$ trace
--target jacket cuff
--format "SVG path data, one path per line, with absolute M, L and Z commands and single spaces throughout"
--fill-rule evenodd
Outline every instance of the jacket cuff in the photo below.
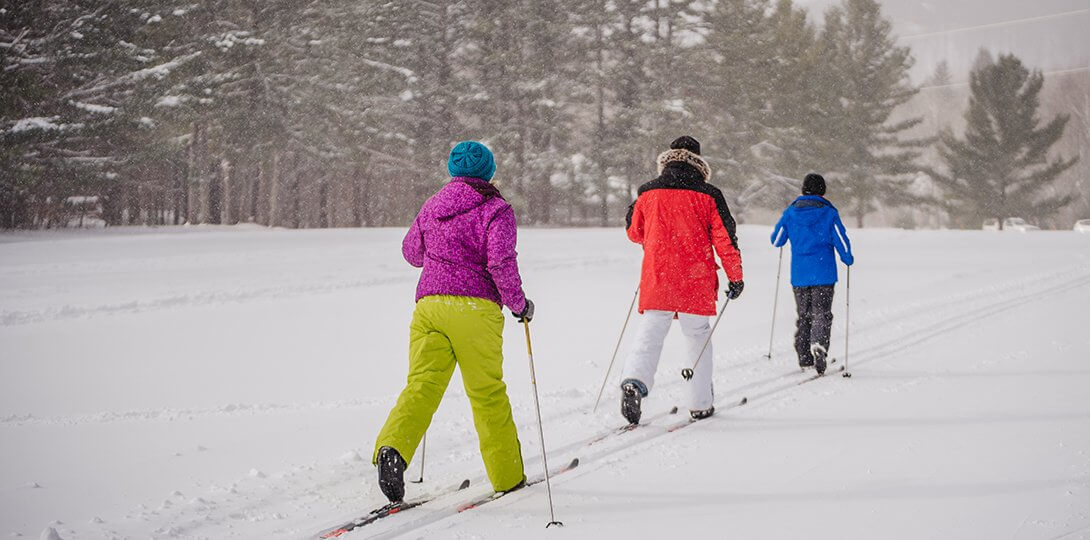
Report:
M 726 273 L 729 281 L 734 282 L 743 281 L 743 271 L 741 265 L 732 268 L 726 269 Z

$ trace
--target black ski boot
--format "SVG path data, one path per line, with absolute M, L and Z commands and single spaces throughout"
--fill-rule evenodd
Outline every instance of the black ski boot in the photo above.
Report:
M 407 464 L 397 450 L 391 447 L 385 446 L 379 449 L 378 456 L 379 487 L 383 494 L 393 503 L 401 502 L 404 498 L 405 491 L 404 482 L 404 474 Z
M 621 412 L 625 419 L 632 425 L 638 425 L 641 415 L 641 407 L 642 395 L 637 385 L 632 382 L 628 382 L 622 385 L 622 395 Z
M 827 365 L 826 361 L 827 351 L 821 344 L 815 343 L 811 345 L 811 353 L 814 359 L 814 366 L 818 375 L 822 375 L 826 372 Z
M 714 406 L 704 410 L 691 410 L 690 414 L 693 420 L 700 420 L 708 418 L 713 415 L 715 410 Z
M 806 359 L 799 359 L 799 367 L 804 370 L 807 368 L 814 367 L 814 361 L 811 357 Z
M 513 492 L 521 489 L 527 486 L 527 480 L 524 474 L 522 479 L 519 483 L 512 487 L 500 493 L 506 494 Z

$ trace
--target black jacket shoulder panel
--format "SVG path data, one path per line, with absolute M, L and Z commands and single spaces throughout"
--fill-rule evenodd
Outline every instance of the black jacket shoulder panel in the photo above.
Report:
M 715 186 L 707 183 L 703 183 L 707 190 L 705 192 L 712 196 L 715 201 L 717 210 L 730 239 L 735 248 L 739 249 L 736 227 L 736 222 L 731 213 L 729 207 L 725 198 L 721 191 Z

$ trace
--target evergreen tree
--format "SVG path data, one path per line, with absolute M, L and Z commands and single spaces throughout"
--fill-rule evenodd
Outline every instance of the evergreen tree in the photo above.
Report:
M 908 48 L 895 46 L 890 22 L 882 16 L 880 5 L 876 0 L 844 0 L 843 4 L 827 11 L 821 40 L 827 67 L 820 79 L 822 119 L 825 136 L 814 140 L 824 158 L 822 167 L 832 179 L 840 182 L 833 190 L 847 200 L 847 209 L 856 216 L 858 226 L 862 227 L 865 216 L 877 209 L 880 202 L 885 205 L 909 203 L 906 176 L 919 170 L 915 163 L 927 141 L 903 139 L 905 132 L 921 122 L 923 118 L 912 118 L 889 124 L 894 109 L 910 100 L 917 92 L 908 82 L 908 71 L 913 62 Z
M 805 174 L 819 168 L 820 155 L 816 153 L 813 142 L 829 136 L 823 125 L 821 104 L 826 100 L 827 89 L 820 84 L 824 66 L 822 52 L 814 26 L 808 22 L 806 10 L 794 7 L 792 0 L 779 0 L 770 16 L 773 35 L 770 53 L 773 59 L 767 91 L 771 154 L 764 161 L 773 197 L 765 197 L 775 205 L 798 194 L 797 184 Z M 794 180 L 790 184 L 781 180 L 786 177 Z
M 769 94 L 774 77 L 773 30 L 768 14 L 769 0 L 725 0 L 715 4 L 704 16 L 708 32 L 700 51 L 703 62 L 694 72 L 697 115 L 706 133 L 705 154 L 713 168 L 717 169 L 717 180 L 723 182 L 728 195 L 741 191 L 757 173 L 758 163 L 753 149 L 771 137 Z
M 6 4 L 0 18 L 0 166 L 0 221 L 3 227 L 66 227 L 74 196 L 96 195 L 108 224 L 225 223 L 251 222 L 290 227 L 402 225 L 443 181 L 442 166 L 453 141 L 479 138 L 496 149 L 500 185 L 524 223 L 616 223 L 639 185 L 654 174 L 654 158 L 672 138 L 686 132 L 700 138 L 717 182 L 739 212 L 749 206 L 780 206 L 806 171 L 825 172 L 857 218 L 884 205 L 914 200 L 900 190 L 902 178 L 912 171 L 917 141 L 903 140 L 917 119 L 894 122 L 890 113 L 914 93 L 907 79 L 908 50 L 895 46 L 875 0 L 849 0 L 830 11 L 820 31 L 791 0 L 629 0 L 574 3 L 562 0 L 500 2 L 496 0 L 387 1 L 194 0 L 180 4 L 154 0 L 31 0 Z M 945 117 L 938 107 L 920 114 Z M 995 63 L 985 51 L 980 62 Z
M 48 118 L 54 111 L 52 106 L 55 91 L 48 81 L 54 72 L 47 68 L 56 41 L 63 39 L 64 31 L 71 29 L 70 25 L 65 25 L 61 31 L 46 31 L 57 27 L 62 21 L 40 1 L 28 1 L 5 7 L 5 14 L 0 20 L 0 85 L 4 90 L 0 95 L 0 228 L 32 227 L 34 218 L 29 206 L 36 191 L 37 174 L 43 164 L 33 157 L 36 148 L 47 143 L 53 138 L 43 127 L 49 124 L 31 122 L 28 118 Z
M 376 146 L 383 151 L 373 168 L 384 177 L 399 178 L 393 186 L 382 186 L 378 222 L 388 225 L 406 223 L 412 219 L 416 210 L 442 183 L 447 154 L 456 140 L 469 138 L 467 122 L 482 105 L 482 97 L 470 83 L 475 76 L 489 83 L 500 74 L 493 72 L 461 73 L 460 65 L 468 68 L 473 25 L 477 20 L 471 13 L 489 13 L 489 6 L 476 5 L 489 0 L 446 0 L 434 2 L 415 1 L 408 2 L 369 2 L 357 39 L 365 40 L 371 46 L 364 57 L 358 59 L 382 71 L 392 94 L 398 101 L 388 101 L 373 127 L 380 133 Z
M 941 60 L 936 66 L 932 74 L 925 83 L 928 86 L 940 87 L 950 85 L 952 82 L 952 76 L 950 71 L 948 62 L 945 60 Z
M 468 72 L 484 75 L 469 81 L 480 103 L 463 114 L 468 124 L 476 126 L 481 138 L 492 144 L 498 160 L 497 182 L 511 187 L 505 193 L 523 223 L 549 223 L 557 196 L 554 175 L 564 170 L 564 157 L 570 148 L 569 135 L 573 129 L 571 112 L 562 106 L 571 101 L 573 93 L 569 81 L 576 67 L 567 60 L 572 47 L 567 41 L 573 27 L 573 20 L 560 1 L 491 2 L 485 0 L 477 10 L 493 14 L 476 20 L 471 37 L 475 52 L 467 60 Z
M 971 67 L 971 71 L 977 71 L 982 69 L 995 63 L 995 58 L 989 49 L 983 47 L 979 49 Z
M 569 187 L 569 192 L 574 198 L 580 188 L 575 181 L 578 175 L 588 184 L 582 194 L 588 204 L 583 207 L 587 219 L 592 208 L 598 224 L 603 227 L 609 225 L 610 213 L 610 202 L 616 190 L 609 175 L 610 168 L 615 160 L 613 151 L 609 146 L 610 103 L 611 97 L 609 91 L 610 41 L 612 18 L 610 3 L 605 0 L 595 0 L 574 5 L 574 15 L 578 21 L 574 35 L 575 50 L 573 56 L 579 64 L 588 68 L 576 71 L 574 94 L 575 101 L 589 104 L 590 111 L 583 127 L 586 134 L 587 154 L 573 163 L 571 173 L 573 182 Z
M 818 167 L 821 158 L 816 141 L 828 136 L 823 120 L 822 101 L 828 99 L 821 77 L 827 67 L 813 25 L 808 22 L 806 10 L 796 8 L 791 0 L 729 0 L 716 4 L 705 16 L 708 33 L 703 47 L 706 59 L 696 72 L 704 74 L 699 86 L 698 115 L 710 139 L 709 159 L 723 172 L 716 177 L 737 210 L 743 211 L 750 206 L 778 206 L 798 193 L 798 178 Z
M 685 43 L 697 35 L 702 23 L 696 2 L 689 0 L 654 0 L 645 9 L 648 27 L 642 48 L 638 49 L 645 65 L 643 87 L 645 98 L 636 102 L 635 107 L 638 128 L 632 149 L 636 154 L 629 156 L 627 177 L 631 179 L 630 186 L 634 188 L 655 176 L 655 160 L 670 141 L 682 135 L 693 135 L 700 139 L 707 139 L 704 127 L 695 114 L 696 95 L 703 68 L 699 48 Z M 630 204 L 636 196 L 635 189 L 631 189 L 625 204 Z M 712 175 L 718 180 L 729 177 Z
M 1014 55 L 1004 55 L 994 62 L 981 64 L 970 76 L 971 98 L 965 115 L 967 126 L 963 137 L 957 137 L 948 128 L 941 136 L 939 151 L 947 172 L 931 171 L 932 178 L 948 195 L 938 202 L 963 219 L 965 224 L 975 226 L 987 218 L 1003 219 L 1017 216 L 1037 221 L 1074 202 L 1075 195 L 1057 193 L 1053 186 L 1057 178 L 1077 162 L 1077 158 L 1050 157 L 1050 148 L 1062 137 L 1069 115 L 1058 115 L 1043 125 L 1038 115 L 1039 95 L 1045 78 L 1039 71 L 1031 72 Z

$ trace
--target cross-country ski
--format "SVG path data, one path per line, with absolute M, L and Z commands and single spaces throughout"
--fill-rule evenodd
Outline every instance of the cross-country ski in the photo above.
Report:
M 463 490 L 469 487 L 470 481 L 466 479 L 454 489 L 447 492 L 443 492 L 409 501 L 392 502 L 375 509 L 360 517 L 349 521 L 318 534 L 318 538 L 323 539 L 339 537 L 352 531 L 375 522 L 386 517 L 426 504 L 448 493 Z

